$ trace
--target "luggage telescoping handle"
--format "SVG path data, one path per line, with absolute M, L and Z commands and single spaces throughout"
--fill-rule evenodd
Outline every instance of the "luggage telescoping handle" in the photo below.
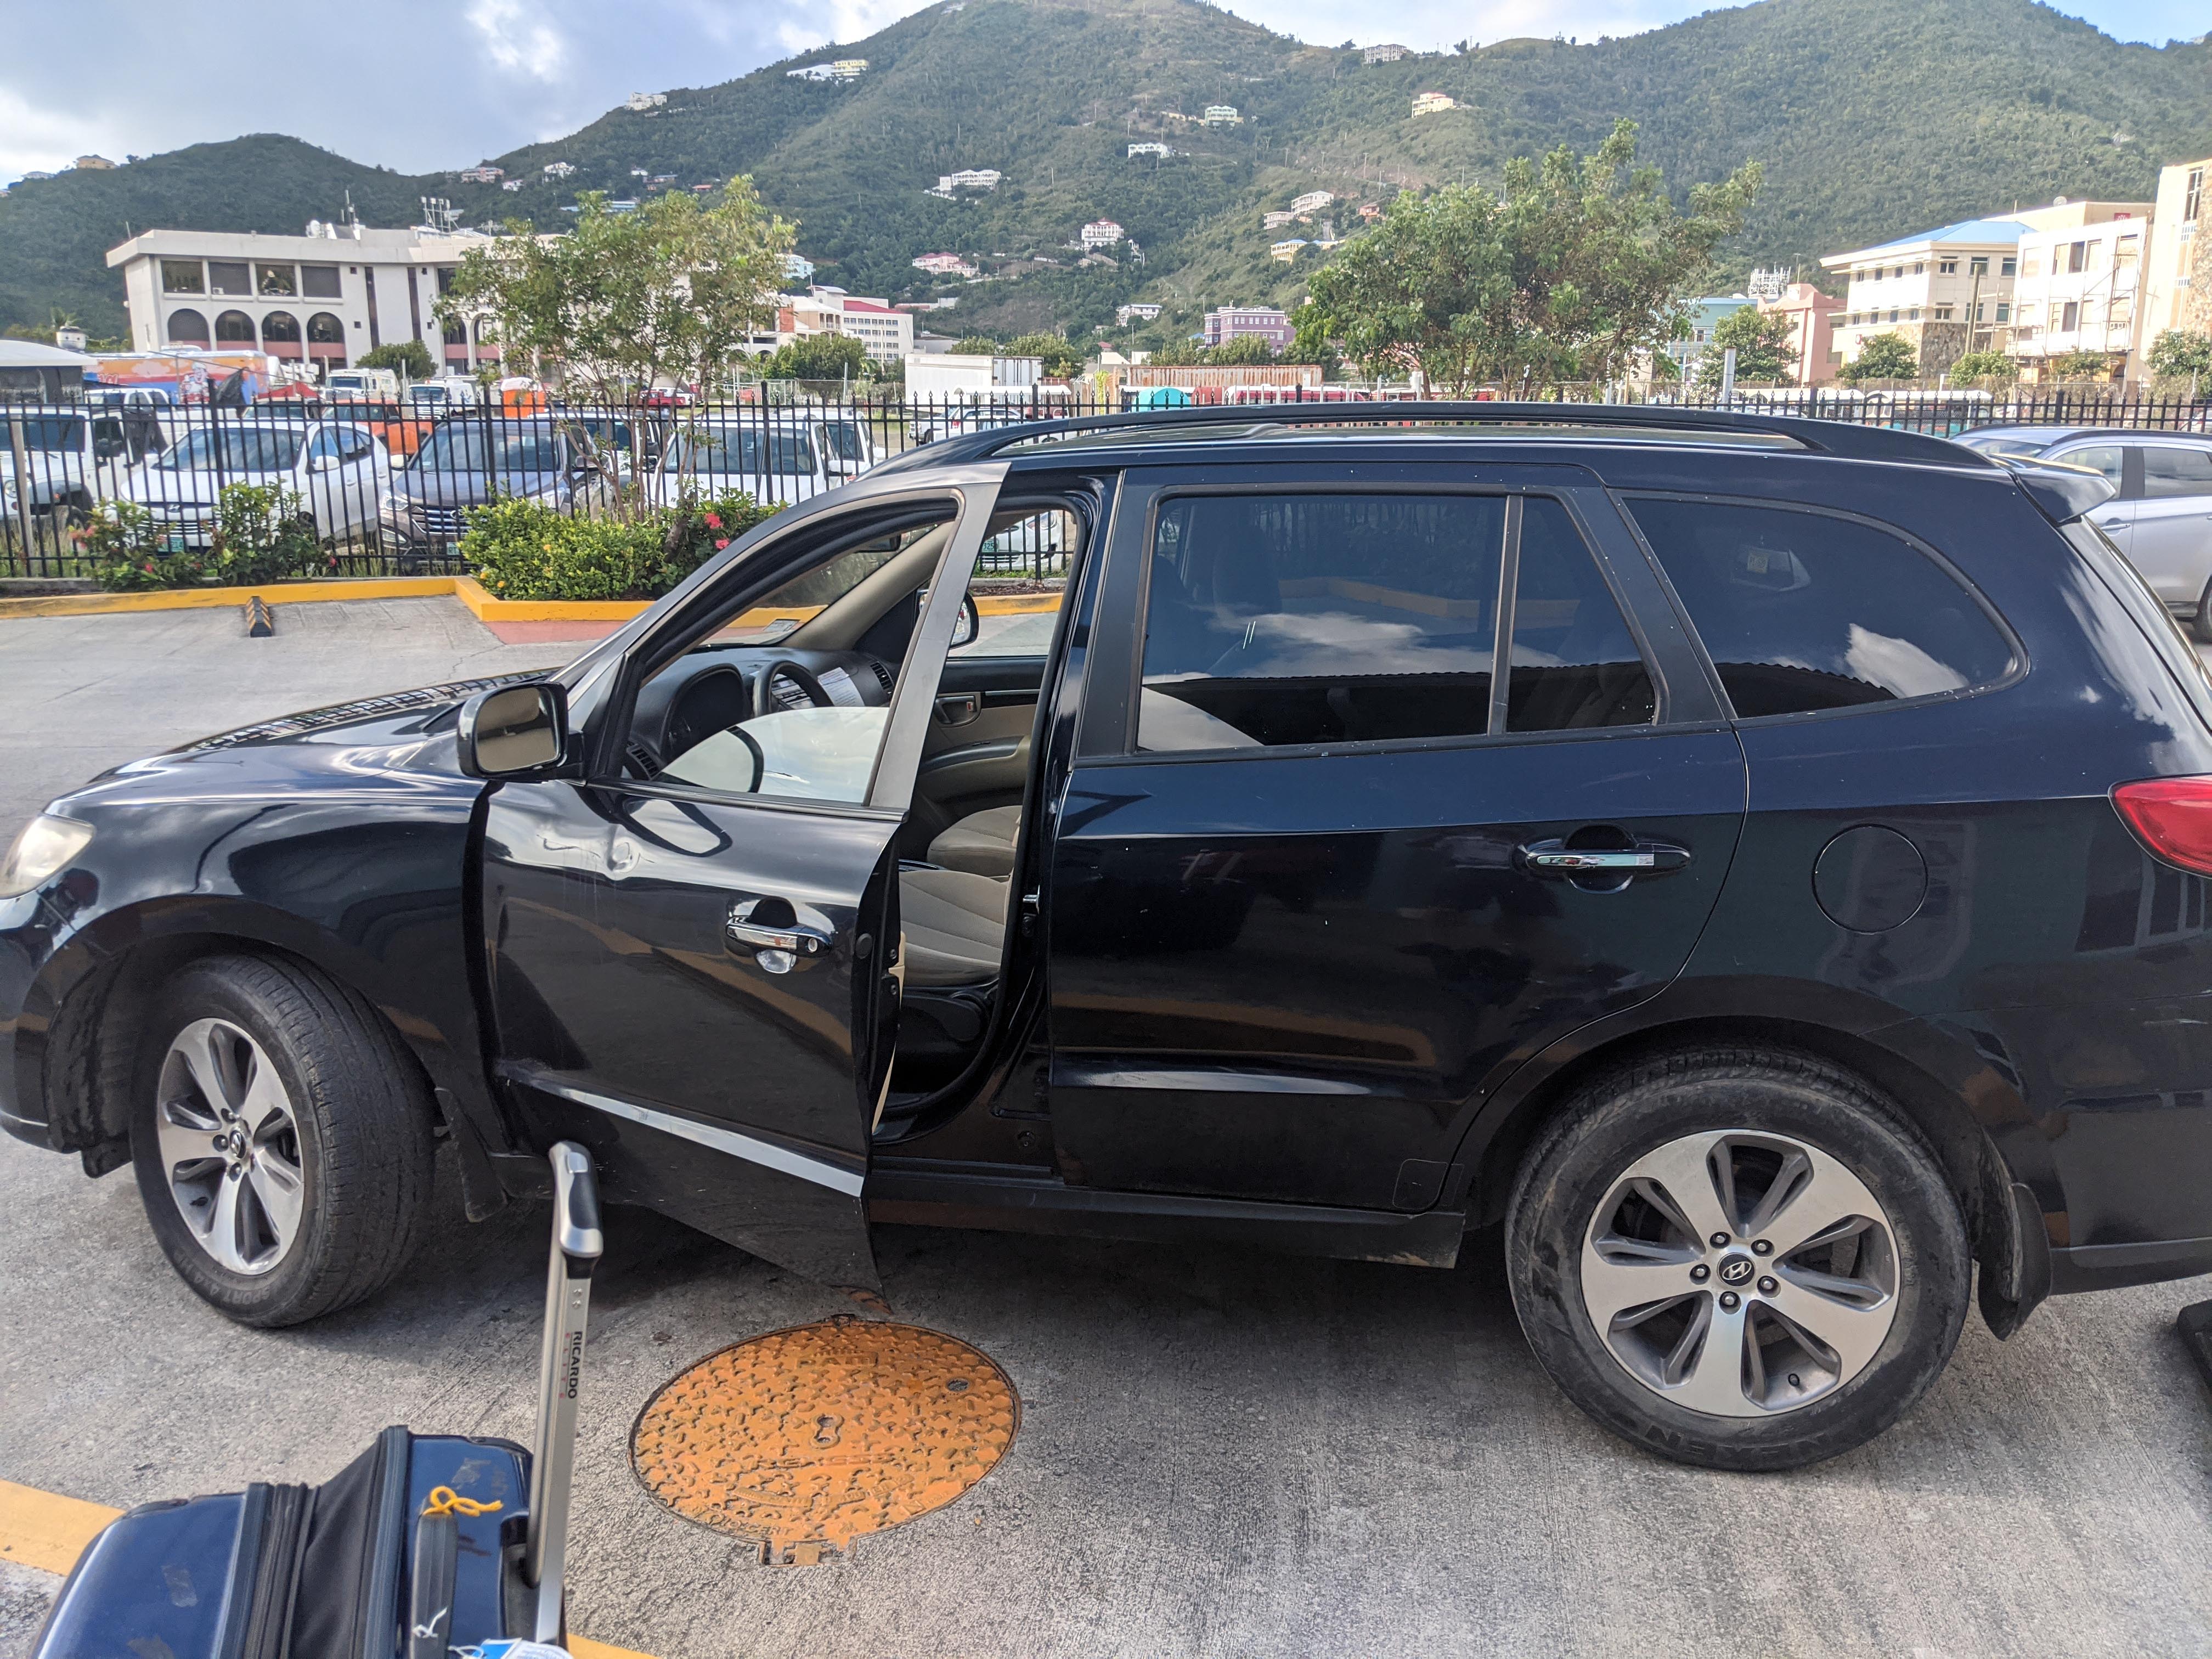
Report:
M 524 1577 L 535 1591 L 534 1640 L 557 1643 L 562 1630 L 562 1581 L 576 1426 L 578 1395 L 588 1319 L 591 1277 L 604 1249 L 592 1164 L 583 1146 L 564 1140 L 550 1149 L 554 1188 L 554 1218 L 542 1350 L 540 1402 L 534 1448 Z

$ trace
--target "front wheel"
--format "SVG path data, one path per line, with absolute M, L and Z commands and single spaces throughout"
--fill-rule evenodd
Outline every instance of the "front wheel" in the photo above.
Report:
M 432 1109 L 394 1036 L 364 1001 L 312 969 L 283 959 L 229 955 L 187 965 L 165 988 L 139 1065 L 131 1139 L 135 1173 L 153 1231 L 173 1268 L 193 1291 L 224 1315 L 250 1326 L 298 1324 L 363 1299 L 387 1284 L 408 1260 L 426 1215 L 432 1186 Z
M 1798 1468 L 1852 1449 L 1883 1431 L 1920 1398 L 1947 1364 L 1967 1310 L 1972 1259 L 1961 1212 L 1923 1139 L 1892 1103 L 1849 1072 L 1812 1056 L 1765 1048 L 1679 1053 L 1598 1077 L 1566 1103 L 1525 1159 L 1508 1212 L 1508 1266 L 1517 1314 L 1540 1362 L 1577 1406 L 1613 1432 L 1677 1461 L 1722 1469 L 1767 1470 Z

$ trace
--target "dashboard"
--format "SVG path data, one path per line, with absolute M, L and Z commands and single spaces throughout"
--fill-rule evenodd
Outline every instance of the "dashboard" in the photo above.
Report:
M 795 676 L 778 672 L 767 689 L 766 707 L 756 708 L 756 684 L 762 671 L 778 662 L 795 663 L 814 677 L 830 708 L 856 708 L 887 706 L 896 678 L 896 666 L 863 652 L 810 650 L 774 646 L 712 647 L 690 652 L 640 690 L 626 755 L 626 769 L 632 776 L 648 777 L 709 738 L 760 715 L 817 707 L 815 700 Z

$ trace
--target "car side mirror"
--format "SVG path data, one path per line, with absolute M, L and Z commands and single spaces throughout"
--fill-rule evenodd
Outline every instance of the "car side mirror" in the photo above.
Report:
M 335 470 L 339 464 L 339 459 L 335 453 L 320 453 L 310 458 L 308 471 L 313 473 L 320 473 Z
M 974 641 L 980 635 L 980 613 L 976 599 L 972 592 L 964 595 L 951 641 L 950 648 L 958 648 Z
M 561 763 L 568 750 L 566 692 L 559 684 L 544 682 L 497 689 L 480 694 L 464 705 L 458 725 L 459 760 L 469 775 L 490 779 L 515 778 L 542 774 Z

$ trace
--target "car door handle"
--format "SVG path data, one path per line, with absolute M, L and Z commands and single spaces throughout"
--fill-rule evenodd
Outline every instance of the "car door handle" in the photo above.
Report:
M 1553 839 L 1524 844 L 1518 851 L 1522 862 L 1534 872 L 1551 875 L 1607 874 L 1626 876 L 1667 873 L 1681 869 L 1691 861 L 1689 849 L 1668 843 L 1639 841 L 1626 849 L 1569 848 L 1563 840 Z
M 982 703 L 982 697 L 977 692 L 940 694 L 935 700 L 935 713 L 939 722 L 949 726 L 956 726 L 972 722 L 978 717 Z
M 742 901 L 731 908 L 726 929 L 733 941 L 756 949 L 784 951 L 796 957 L 813 957 L 825 951 L 835 941 L 835 930 L 803 920 L 764 919 L 760 915 L 763 907 L 773 907 L 775 911 L 792 915 L 793 908 L 787 901 L 758 898 Z

